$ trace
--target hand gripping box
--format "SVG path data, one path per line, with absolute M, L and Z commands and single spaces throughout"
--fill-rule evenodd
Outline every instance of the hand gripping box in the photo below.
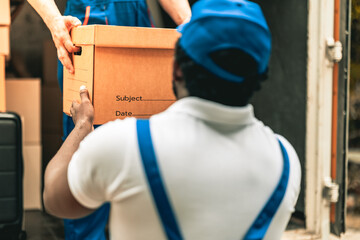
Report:
M 146 28 L 97 25 L 75 27 L 71 33 L 73 43 L 81 48 L 81 52 L 73 55 L 73 62 L 75 69 L 75 73 L 71 74 L 64 68 L 63 103 L 63 111 L 70 116 L 70 108 L 73 100 L 80 101 L 79 92 L 80 86 L 85 85 L 89 91 L 95 112 L 94 124 L 102 124 L 115 119 L 123 119 L 127 117 L 147 118 L 166 109 L 176 100 L 172 90 L 172 68 L 175 44 L 180 34 L 173 29 Z

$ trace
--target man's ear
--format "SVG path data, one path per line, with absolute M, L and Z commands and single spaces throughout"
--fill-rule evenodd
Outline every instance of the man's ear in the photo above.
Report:
M 183 74 L 181 69 L 179 65 L 176 60 L 174 60 L 173 65 L 173 79 L 174 81 L 179 82 L 183 81 Z

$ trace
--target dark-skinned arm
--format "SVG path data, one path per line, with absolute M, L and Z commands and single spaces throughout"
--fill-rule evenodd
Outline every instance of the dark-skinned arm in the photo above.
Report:
M 89 92 L 85 89 L 80 90 L 81 103 L 73 102 L 70 112 L 71 112 L 75 125 L 75 127 L 56 154 L 51 160 L 48 165 L 45 172 L 45 186 L 43 194 L 45 208 L 47 212 L 57 217 L 70 219 L 83 217 L 93 212 L 96 209 L 89 209 L 83 206 L 75 199 L 70 190 L 67 177 L 67 172 L 69 163 L 73 155 L 78 148 L 80 143 L 93 129 L 93 120 L 94 112 L 93 107 L 89 99 Z

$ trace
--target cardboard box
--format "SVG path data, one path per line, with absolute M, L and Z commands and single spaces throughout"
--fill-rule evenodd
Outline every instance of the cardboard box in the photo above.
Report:
M 0 0 L 0 54 L 3 55 L 9 55 L 9 49 L 10 51 L 9 44 L 9 26 L 11 21 L 10 16 L 10 0 Z
M 41 116 L 40 105 L 41 101 L 40 84 L 40 79 L 6 79 L 6 105 L 7 111 L 12 111 L 17 113 L 24 119 L 23 124 L 24 133 L 23 137 L 24 141 L 24 144 L 41 144 Z
M 9 31 L 9 27 L 7 26 L 0 26 L 0 54 L 3 55 L 9 55 L 10 48 Z
M 166 109 L 176 100 L 172 90 L 172 67 L 175 44 L 180 35 L 175 29 L 166 29 L 93 25 L 75 28 L 72 32 L 72 39 L 74 44 L 82 48 L 81 55 L 73 55 L 73 61 L 75 68 L 75 74 L 71 74 L 64 69 L 64 84 L 63 111 L 69 115 L 71 105 L 73 100 L 80 101 L 79 92 L 80 85 L 84 85 L 88 88 L 95 111 L 94 124 L 102 124 L 111 120 L 132 117 L 147 118 Z
M 23 147 L 24 172 L 24 182 L 23 180 L 24 186 L 24 209 L 42 209 L 41 197 L 42 195 L 41 190 L 42 168 L 41 163 L 42 157 L 41 152 L 42 154 L 42 148 L 40 144 L 30 145 L 25 144 Z
M 0 55 L 0 112 L 5 112 L 6 110 L 6 105 L 5 88 L 5 56 L 1 55 Z
M 10 17 L 10 0 L 1 0 L 0 3 L 0 25 L 10 25 L 11 18 Z

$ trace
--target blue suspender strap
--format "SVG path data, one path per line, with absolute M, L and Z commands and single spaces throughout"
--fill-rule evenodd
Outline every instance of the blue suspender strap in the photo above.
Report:
M 288 182 L 289 176 L 290 167 L 289 158 L 285 148 L 279 139 L 278 141 L 280 145 L 283 157 L 283 171 L 279 182 L 275 190 L 266 204 L 248 231 L 243 240 L 258 240 L 263 239 L 268 229 L 273 218 L 281 203 L 283 198 L 284 198 Z
M 150 187 L 154 201 L 162 223 L 167 239 L 172 240 L 179 240 L 183 239 L 179 228 L 173 211 L 171 205 L 167 196 L 165 187 L 163 183 L 159 167 L 157 161 L 151 137 L 149 119 L 143 120 L 138 119 L 136 124 L 137 128 L 137 133 L 139 148 L 144 170 L 147 178 L 148 183 Z
M 151 138 L 149 120 L 137 120 L 137 133 L 140 152 L 144 169 L 153 197 L 158 212 L 166 235 L 169 240 L 181 240 L 183 239 L 173 211 L 166 193 L 165 187 L 162 180 L 160 170 L 158 166 L 154 149 Z M 264 207 L 257 217 L 245 236 L 243 240 L 259 240 L 263 239 L 269 227 L 271 222 L 283 199 L 284 198 L 288 182 L 290 167 L 289 158 L 285 148 L 279 139 L 278 141 L 283 155 L 283 171 L 279 183 Z

